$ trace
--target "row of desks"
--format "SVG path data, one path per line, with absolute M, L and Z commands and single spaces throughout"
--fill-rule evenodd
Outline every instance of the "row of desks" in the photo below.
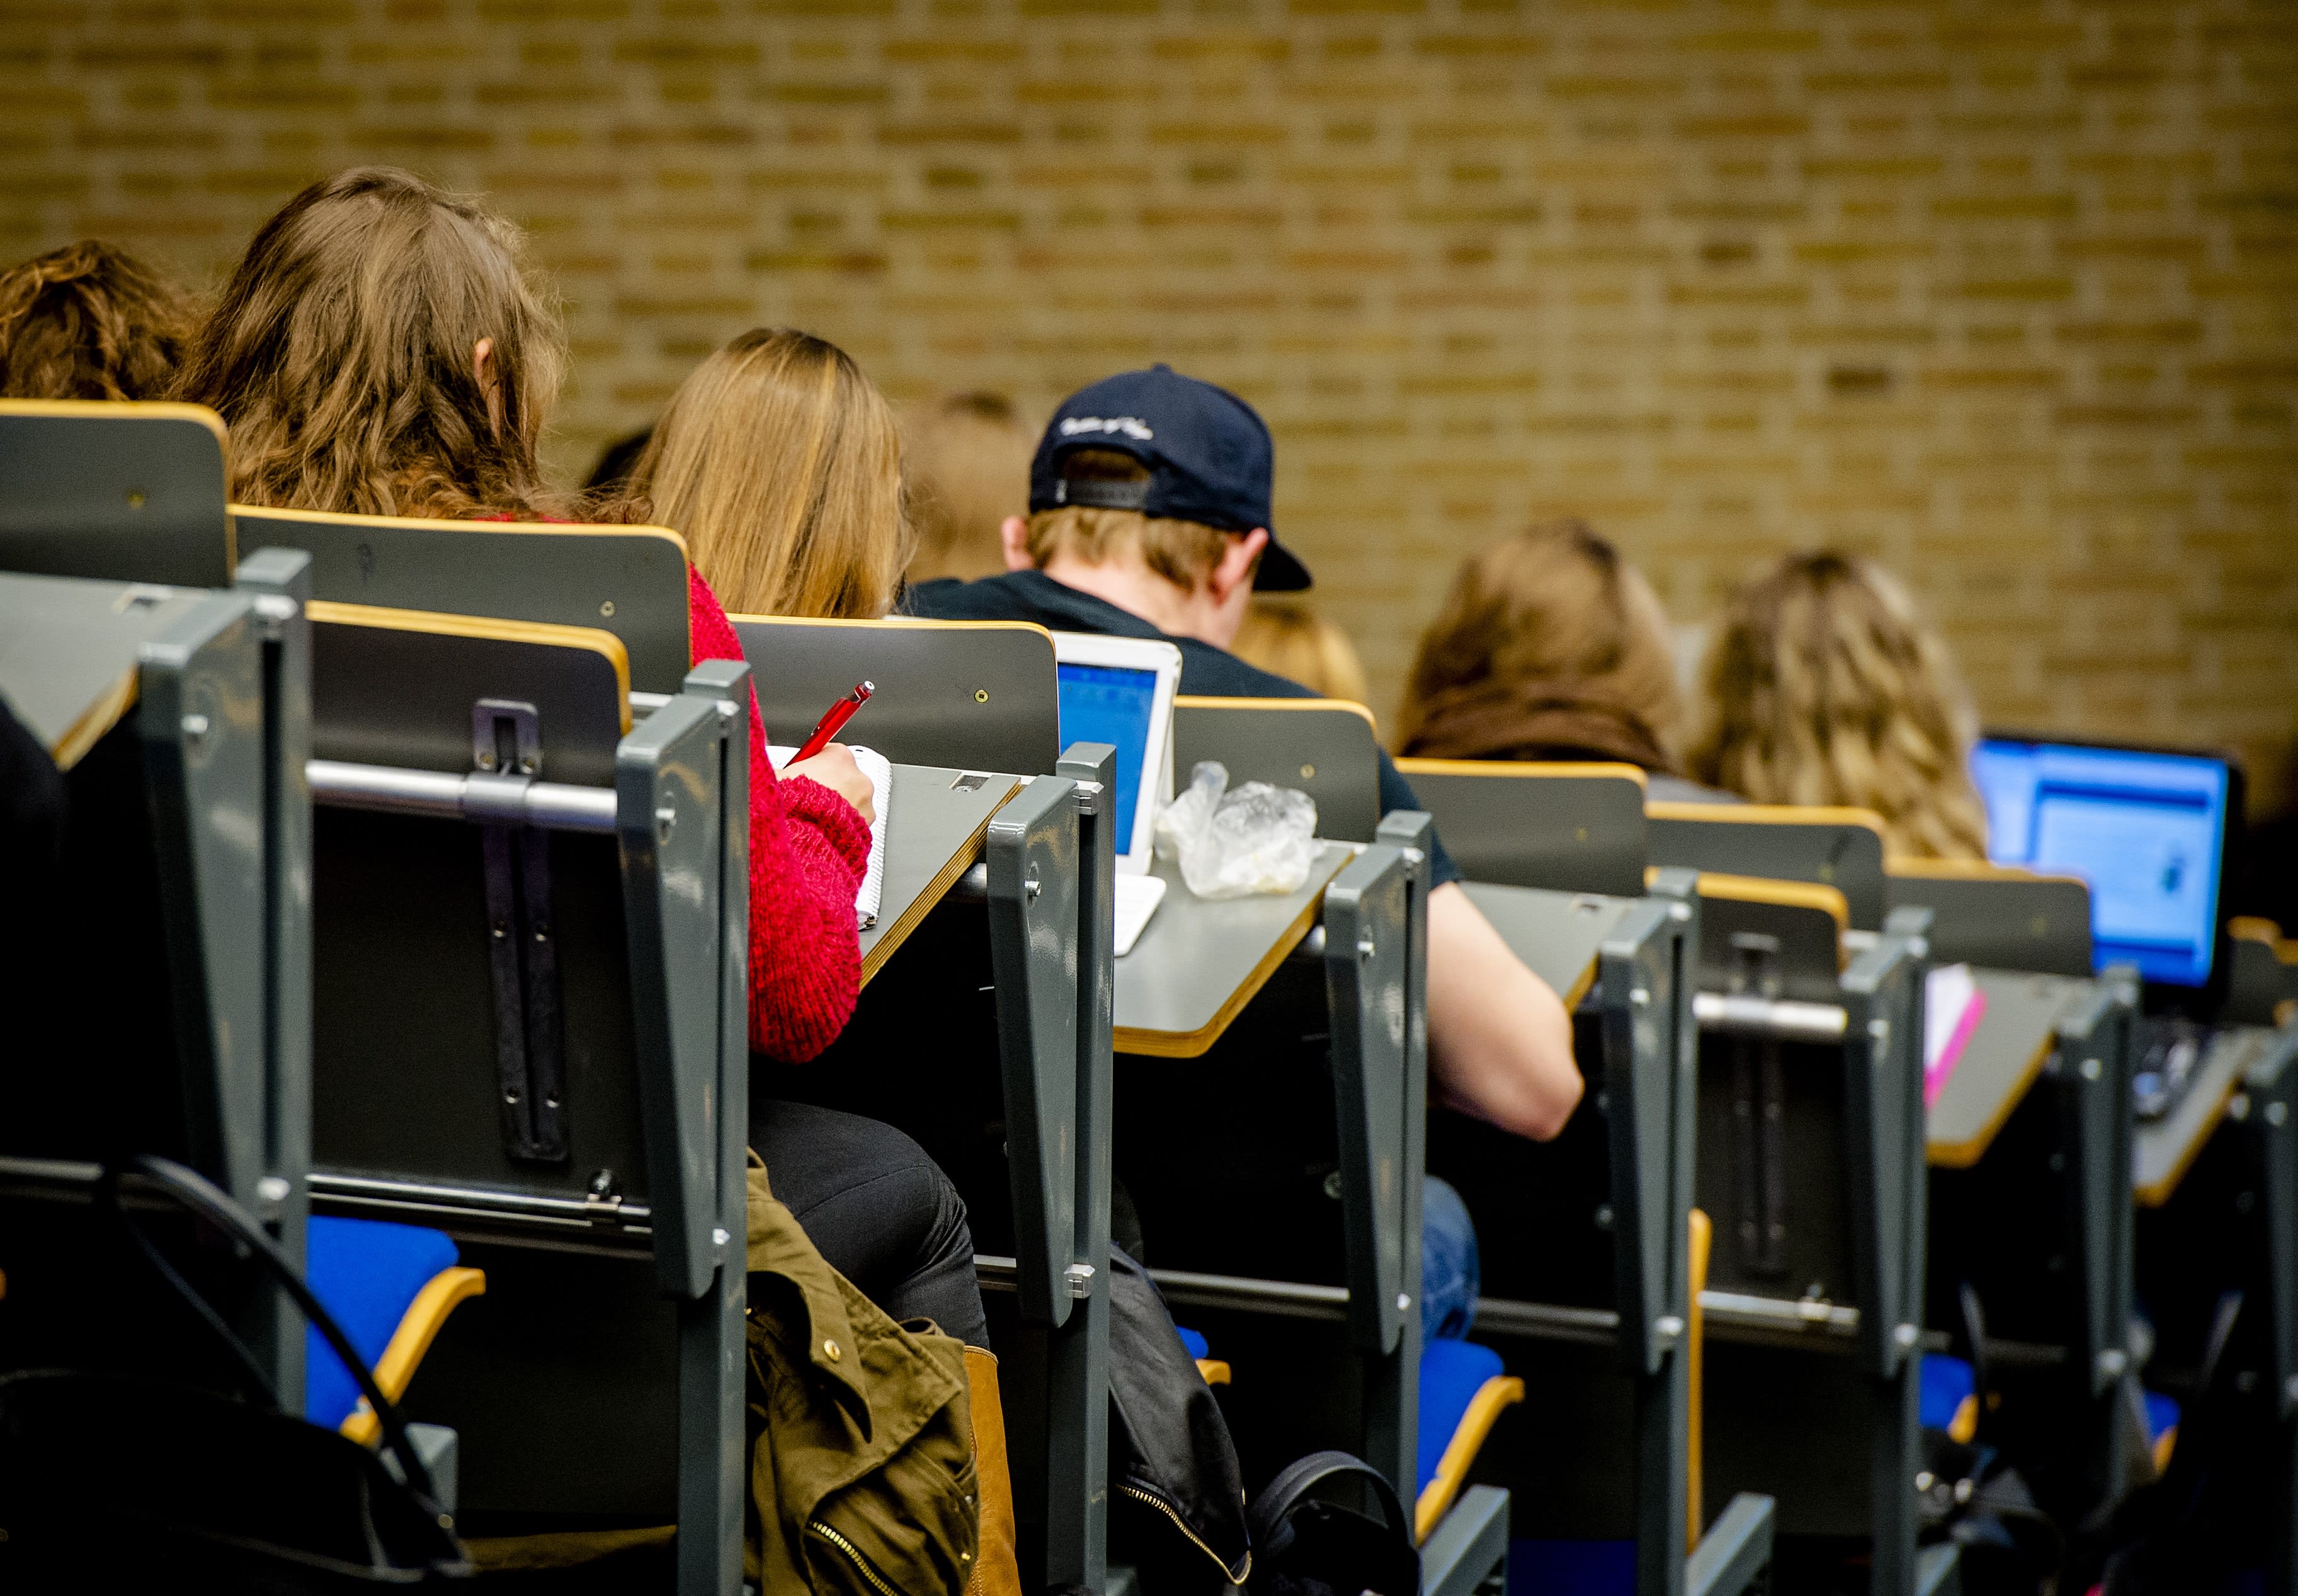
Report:
M 1116 964 L 1115 1044 L 1120 1053 L 1188 1058 L 1203 1054 L 1317 923 L 1322 890 L 1353 855 L 1352 845 L 1327 841 L 1302 887 L 1291 894 L 1215 901 L 1194 897 L 1166 860 L 1153 866 L 1170 881 L 1164 901 L 1132 953 Z M 1927 1154 L 1934 1167 L 1966 1168 L 1977 1162 L 2048 1062 L 2059 1018 L 2087 985 L 2071 978 L 1980 970 L 1973 975 L 1987 1001 L 1983 1015 L 1927 1117 Z M 1017 778 L 906 765 L 897 768 L 890 806 L 884 895 L 878 923 L 862 935 L 865 982 L 980 856 L 989 818 L 1023 783 Z M 1588 989 L 1603 939 L 1628 911 L 1628 900 L 1497 885 L 1469 884 L 1466 890 L 1514 951 L 1574 1008 Z M 2165 1202 L 2236 1091 L 2246 1061 L 2239 1046 L 2221 1046 L 2206 1061 L 2203 1076 L 2171 1116 L 2139 1126 L 2134 1143 L 2135 1186 L 2142 1204 Z

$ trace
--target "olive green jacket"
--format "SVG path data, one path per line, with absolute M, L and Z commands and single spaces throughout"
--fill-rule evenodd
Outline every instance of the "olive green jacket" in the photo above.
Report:
M 897 1325 L 825 1262 L 786 1206 L 773 1198 L 764 1167 L 752 1154 L 748 1194 L 748 1422 L 752 1464 L 746 1573 L 769 1596 L 807 1590 L 866 1596 L 918 1596 L 965 1590 L 978 1549 L 979 1506 L 963 1344 L 922 1319 Z

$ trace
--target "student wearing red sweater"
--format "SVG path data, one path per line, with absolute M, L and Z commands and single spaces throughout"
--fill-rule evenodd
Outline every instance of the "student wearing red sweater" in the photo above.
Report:
M 261 227 L 187 353 L 178 393 L 219 411 L 230 427 L 232 495 L 238 502 L 342 512 L 452 518 L 559 519 L 574 508 L 544 487 L 535 446 L 564 363 L 559 328 L 521 272 L 517 230 L 483 209 L 393 169 L 357 169 L 311 185 Z M 853 900 L 867 858 L 869 786 L 841 748 L 775 775 L 752 699 L 751 1041 L 758 1054 L 788 1064 L 813 1059 L 840 1032 L 857 1001 L 860 966 Z M 927 1317 L 974 1346 L 987 1342 L 963 1205 L 945 1175 L 907 1136 L 875 1121 L 796 1104 L 753 1115 L 752 1138 L 775 1187 L 828 1261 L 897 1319 Z M 741 657 L 738 641 L 699 570 L 691 576 L 691 642 L 695 659 Z M 771 1070 L 754 1069 L 753 1104 L 771 1104 Z

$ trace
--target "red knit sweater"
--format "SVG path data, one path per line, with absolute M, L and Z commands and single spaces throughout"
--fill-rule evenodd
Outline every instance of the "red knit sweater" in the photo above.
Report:
M 839 1035 L 856 1008 L 860 983 L 860 960 L 854 899 L 866 868 L 871 833 L 856 809 L 834 790 L 804 777 L 778 781 L 765 755 L 766 740 L 753 689 L 750 706 L 750 1039 L 753 1048 L 780 1061 L 801 1063 L 816 1056 Z M 717 598 L 698 571 L 690 571 L 690 643 L 693 660 L 744 658 L 739 639 Z

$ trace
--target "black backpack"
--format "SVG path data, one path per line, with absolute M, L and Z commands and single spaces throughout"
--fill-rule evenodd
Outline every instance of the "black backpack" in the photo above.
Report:
M 1414 1525 L 1388 1481 L 1368 1464 L 1343 1451 L 1331 1451 L 1305 1455 L 1284 1469 L 1267 1485 L 1252 1507 L 1250 1520 L 1254 1564 L 1249 1589 L 1256 1596 L 1417 1596 L 1420 1584 L 1420 1560 L 1413 1537 Z M 1312 1493 L 1340 1482 L 1360 1486 L 1380 1508 L 1385 1522 Z

